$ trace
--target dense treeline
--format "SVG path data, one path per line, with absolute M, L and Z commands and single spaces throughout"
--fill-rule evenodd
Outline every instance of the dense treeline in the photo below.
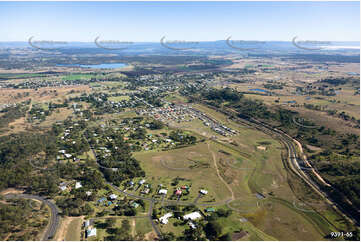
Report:
M 0 171 L 2 175 L 0 178 L 0 190 L 10 187 L 16 187 L 29 186 L 29 184 L 38 185 L 32 188 L 42 190 L 53 187 L 47 183 L 47 178 L 39 181 L 40 177 L 32 176 L 33 168 L 30 164 L 29 160 L 33 158 L 36 154 L 42 153 L 44 159 L 53 159 L 57 153 L 56 138 L 51 131 L 45 134 L 31 133 L 21 133 L 8 136 L 0 137 Z M 48 179 L 52 179 L 50 175 Z M 40 186 L 44 184 L 44 188 Z
M 34 210 L 30 205 L 30 200 L 16 199 L 12 199 L 7 201 L 7 203 L 0 203 L 0 240 L 36 240 L 36 237 L 45 226 L 46 226 L 47 222 L 46 220 L 29 223 L 30 218 L 36 219 L 36 217 L 40 215 L 40 212 L 48 211 L 42 206 L 40 207 L 41 211 L 36 211 L 36 214 L 34 214 Z M 20 227 L 23 230 L 19 230 Z
M 336 86 L 343 85 L 349 83 L 353 83 L 359 86 L 359 78 L 358 80 L 354 78 L 346 77 L 329 77 L 321 80 L 319 82 L 323 83 L 327 83 Z
M 332 188 L 327 188 L 331 196 L 338 201 L 342 201 L 341 206 L 351 212 L 355 217 L 359 216 L 358 210 L 360 205 L 360 169 L 359 156 L 353 155 L 343 154 L 339 154 L 328 150 L 312 156 L 310 158 L 313 162 L 314 165 L 323 176 L 326 181 L 332 184 Z
M 62 209 L 62 213 L 67 216 L 74 216 L 89 215 L 93 213 L 94 209 L 87 203 L 82 199 L 81 198 L 77 198 L 73 197 L 75 198 L 60 198 L 56 200 L 56 204 Z
M 221 101 L 219 102 L 227 101 L 236 102 L 240 100 L 243 96 L 242 94 L 230 88 L 226 88 L 224 89 L 219 90 L 217 89 L 211 89 L 208 91 L 203 94 L 205 94 L 207 99 L 212 100 Z

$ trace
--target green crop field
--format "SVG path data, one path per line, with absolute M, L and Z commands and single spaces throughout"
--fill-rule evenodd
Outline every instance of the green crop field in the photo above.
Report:
M 63 76 L 62 79 L 65 80 L 90 80 L 91 78 L 96 76 L 97 75 L 87 74 L 71 74 L 69 75 Z

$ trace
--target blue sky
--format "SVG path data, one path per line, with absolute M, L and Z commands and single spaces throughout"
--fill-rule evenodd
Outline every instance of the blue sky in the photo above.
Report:
M 243 40 L 277 40 L 290 41 L 295 35 L 304 40 L 359 41 L 360 35 L 360 2 L 355 2 L 0 2 L 0 41 L 25 41 L 32 36 L 38 40 L 73 41 L 81 41 L 92 42 L 99 34 L 103 40 L 140 41 L 152 41 L 157 42 L 164 36 L 170 40 L 202 41 L 213 40 L 223 40 L 230 36 L 234 39 Z

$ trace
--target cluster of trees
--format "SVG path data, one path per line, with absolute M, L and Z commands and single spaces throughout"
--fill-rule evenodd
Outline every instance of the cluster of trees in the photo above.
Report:
M 24 117 L 29 107 L 27 106 L 29 103 L 29 101 L 25 101 L 27 102 L 24 102 L 15 106 L 8 107 L 1 110 L 0 111 L 0 129 L 7 127 L 8 127 L 8 124 L 19 118 Z
M 130 205 L 125 205 L 121 206 L 119 205 L 113 209 L 115 213 L 115 215 L 120 216 L 135 216 L 137 213 L 136 209 L 132 207 L 128 206 Z
M 195 144 L 197 140 L 197 138 L 196 137 L 182 132 L 183 131 L 178 130 L 176 131 L 172 131 L 169 136 L 169 138 L 175 141 L 180 143 L 181 145 L 186 144 Z
M 36 133 L 23 133 L 0 137 L 0 171 L 2 175 L 0 178 L 0 190 L 10 187 L 28 187 L 30 183 L 35 186 L 31 188 L 35 191 L 45 191 L 49 189 L 52 190 L 53 185 L 48 185 L 55 182 L 49 177 L 53 175 L 46 176 L 45 181 L 37 180 L 49 171 L 42 171 L 36 176 L 32 175 L 34 168 L 31 166 L 29 161 L 32 157 L 41 152 L 44 154 L 44 159 L 49 160 L 53 159 L 57 152 L 56 137 L 50 132 L 42 134 Z
M 275 89 L 283 89 L 283 85 L 281 84 L 264 84 L 264 86 L 263 84 L 264 88 L 272 90 Z
M 196 224 L 196 228 L 194 229 L 190 228 L 185 230 L 182 236 L 177 238 L 172 232 L 163 234 L 162 240 L 174 240 L 197 241 L 203 241 L 208 240 L 212 241 L 219 240 L 223 241 L 226 240 L 231 240 L 231 236 L 230 233 L 224 233 L 222 226 L 219 221 L 220 218 L 226 218 L 231 215 L 232 211 L 221 208 L 207 216 L 205 216 L 205 221 L 192 222 Z M 174 217 L 183 217 L 187 213 L 197 210 L 196 206 L 193 205 L 185 206 L 182 210 L 179 206 L 171 205 L 166 208 L 174 211 Z M 174 222 L 174 226 L 184 225 L 189 222 L 186 220 L 182 220 Z M 153 210 L 153 219 L 158 219 L 158 214 L 156 210 Z
M 359 216 L 360 196 L 360 169 L 359 156 L 353 155 L 344 155 L 336 153 L 330 150 L 327 150 L 312 156 L 310 158 L 317 169 L 320 172 L 324 175 L 324 179 L 329 183 L 332 184 L 332 187 L 325 187 L 328 191 L 331 197 L 337 201 L 339 201 L 339 203 L 345 210 L 351 212 L 355 217 Z
M 72 216 L 91 215 L 94 211 L 94 209 L 87 203 L 85 203 L 83 199 L 77 197 L 71 198 L 62 198 L 64 197 L 57 199 L 56 202 L 57 206 L 62 209 L 62 213 L 66 216 Z
M 33 212 L 33 208 L 29 204 L 29 200 L 17 199 L 12 199 L 5 203 L 0 202 L 0 240 L 34 240 L 40 231 L 46 226 L 47 220 L 30 223 L 28 222 L 31 217 L 35 217 L 40 214 L 34 215 Z M 45 207 L 40 207 L 42 211 Z M 10 232 L 11 236 L 7 237 Z M 23 228 L 23 230 L 19 230 L 19 228 Z
M 138 128 L 128 136 L 133 139 L 140 139 L 142 140 L 146 138 L 146 133 L 147 135 L 146 129 L 142 128 Z
M 161 121 L 157 120 L 154 120 L 148 124 L 150 125 L 149 128 L 153 130 L 161 129 L 165 126 L 164 125 Z
M 115 225 L 115 220 L 111 219 L 107 219 L 105 223 L 107 227 L 107 233 L 110 235 L 106 237 L 106 240 L 113 241 L 130 241 L 135 239 L 130 235 L 131 230 L 131 226 L 129 222 L 129 220 L 122 220 L 121 225 L 121 227 L 117 228 L 112 227 Z
M 163 105 L 162 99 L 165 95 L 165 93 L 161 94 L 158 94 L 150 91 L 146 91 L 139 94 L 135 94 L 139 97 L 142 98 L 148 103 L 156 107 L 162 107 Z
M 255 117 L 256 118 L 263 118 L 267 119 L 271 117 L 272 113 L 269 111 L 267 107 L 262 101 L 258 100 L 253 100 L 245 98 L 244 98 L 239 102 L 232 107 L 236 109 L 236 110 L 238 114 L 241 118 Z
M 206 98 L 209 100 L 216 100 L 220 102 L 226 101 L 233 102 L 238 102 L 243 96 L 242 94 L 235 90 L 230 88 L 225 88 L 223 89 L 212 89 L 208 90 L 204 93 Z
M 51 110 L 47 110 L 40 106 L 36 106 L 34 105 L 30 111 L 29 110 L 29 114 L 32 116 L 29 119 L 29 121 L 32 121 L 36 116 L 36 119 L 42 122 L 43 121 L 45 121 L 46 117 L 50 115 L 51 115 L 52 111 Z
M 110 129 L 108 130 L 102 131 L 105 137 L 108 137 L 112 139 L 112 141 L 106 141 L 104 144 L 105 147 L 110 150 L 111 155 L 106 157 L 102 156 L 97 157 L 98 161 L 102 166 L 110 168 L 117 168 L 115 169 L 101 169 L 107 181 L 111 182 L 117 185 L 121 185 L 121 182 L 127 179 L 131 179 L 137 177 L 141 177 L 145 176 L 145 173 L 140 166 L 138 161 L 133 157 L 132 158 L 131 150 L 128 144 L 124 142 L 123 136 L 121 132 L 119 131 L 116 132 Z M 102 145 L 102 144 L 96 142 L 92 139 L 89 140 L 92 146 L 98 147 Z M 87 129 L 87 137 L 92 137 L 92 131 Z
M 342 85 L 343 85 L 351 81 L 351 79 L 349 78 L 342 77 L 338 77 L 332 78 L 334 77 L 327 77 L 329 78 L 325 78 L 320 81 L 321 82 L 331 84 L 335 86 Z

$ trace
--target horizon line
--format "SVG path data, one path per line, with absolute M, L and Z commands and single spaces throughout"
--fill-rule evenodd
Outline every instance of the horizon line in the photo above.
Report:
M 245 40 L 235 39 L 230 41 L 245 41 L 274 42 L 292 42 L 292 38 L 291 40 Z M 314 41 L 327 42 L 325 41 L 332 42 L 361 42 L 360 40 L 300 40 L 303 41 Z M 95 41 L 89 41 L 69 40 L 56 40 L 56 41 L 60 41 L 72 43 L 94 43 Z M 227 39 L 220 39 L 218 40 L 188 40 L 185 42 L 212 42 L 223 41 L 227 41 Z M 30 40 L 9 40 L 11 41 L 4 40 L 0 40 L 0 43 L 19 42 L 29 43 L 27 42 Z M 136 43 L 159 43 L 160 41 L 161 40 L 157 41 L 129 41 L 127 42 Z M 55 40 L 37 40 L 40 41 L 53 41 Z

